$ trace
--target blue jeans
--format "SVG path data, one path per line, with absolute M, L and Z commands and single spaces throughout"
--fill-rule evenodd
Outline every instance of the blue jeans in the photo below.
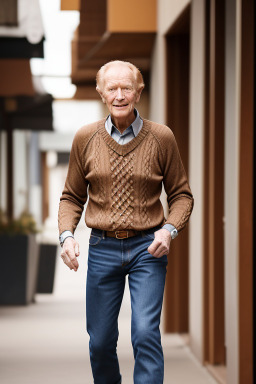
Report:
M 138 236 L 125 239 L 118 239 L 104 236 L 104 231 L 92 229 L 89 245 L 86 299 L 87 328 L 90 338 L 89 346 L 91 366 L 95 384 L 121 384 L 121 378 L 116 350 L 118 337 L 118 317 L 125 287 L 125 276 L 128 274 L 132 314 L 131 334 L 135 362 L 134 369 L 134 384 L 163 384 L 164 368 L 164 363 L 159 326 L 165 282 L 167 259 L 166 255 L 158 259 L 149 254 L 147 249 L 154 239 L 154 230 L 143 232 Z

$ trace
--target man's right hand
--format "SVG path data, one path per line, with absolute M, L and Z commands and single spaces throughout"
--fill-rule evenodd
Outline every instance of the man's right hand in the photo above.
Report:
M 70 237 L 69 237 L 65 239 L 62 249 L 61 256 L 65 264 L 72 270 L 77 271 L 79 266 L 77 259 L 77 258 L 80 254 L 79 249 L 79 245 L 74 238 Z

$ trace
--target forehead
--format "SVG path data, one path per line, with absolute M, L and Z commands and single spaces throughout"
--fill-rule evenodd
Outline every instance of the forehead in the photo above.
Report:
M 123 65 L 120 64 L 116 65 L 111 65 L 106 71 L 103 78 L 105 84 L 108 83 L 116 83 L 125 82 L 136 83 L 136 79 L 135 78 L 134 73 L 127 65 Z

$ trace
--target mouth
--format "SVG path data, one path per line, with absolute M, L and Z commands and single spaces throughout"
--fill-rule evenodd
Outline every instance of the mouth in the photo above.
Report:
M 116 108 L 123 108 L 129 105 L 127 104 L 123 104 L 125 105 L 112 105 Z

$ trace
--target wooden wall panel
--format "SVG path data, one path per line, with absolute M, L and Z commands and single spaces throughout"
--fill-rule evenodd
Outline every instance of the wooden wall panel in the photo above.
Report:
M 100 36 L 106 31 L 107 25 L 107 0 L 83 0 L 81 4 L 80 19 L 80 24 L 78 28 L 79 36 L 86 36 L 91 37 L 96 36 Z
M 108 19 L 107 26 L 107 30 L 110 32 L 156 32 L 157 24 L 157 0 L 132 0 L 126 1 L 112 0 L 108 0 L 107 19 Z
M 65 11 L 66 10 L 70 11 L 71 10 L 75 10 L 79 11 L 80 9 L 80 4 L 81 0 L 61 0 L 61 10 Z
M 253 150 L 253 142 L 255 118 L 254 103 L 255 92 L 254 87 L 255 50 L 254 39 L 254 26 L 255 22 L 254 15 L 254 1 L 241 1 L 241 81 L 240 130 L 240 164 L 239 187 L 239 384 L 250 384 L 254 382 L 253 377 L 253 270 L 253 235 L 253 209 L 255 197 L 253 194 Z
M 188 174 L 188 144 L 189 140 L 188 131 L 188 123 L 189 109 L 188 107 L 189 95 L 189 14 L 190 8 L 189 7 L 181 17 L 178 23 L 170 32 L 166 39 L 167 55 L 167 124 L 173 131 L 177 141 L 183 163 Z M 168 265 L 164 304 L 165 312 L 165 331 L 169 332 L 188 333 L 189 294 L 188 289 L 188 272 L 189 268 L 188 261 L 188 228 L 185 228 L 171 244 L 171 248 L 168 258 Z
M 29 59 L 0 59 L 0 72 L 1 76 L 0 87 L 0 96 L 34 95 L 35 92 L 32 81 L 32 77 Z
M 204 201 L 204 221 L 205 219 L 204 234 L 204 359 L 207 363 L 214 364 L 225 364 L 224 305 L 224 230 L 223 226 L 224 208 L 224 42 L 223 38 L 224 34 L 224 17 L 225 13 L 224 4 L 221 0 L 212 0 L 207 2 L 206 11 L 207 25 L 209 28 L 206 35 L 206 77 L 205 100 L 205 174 Z

